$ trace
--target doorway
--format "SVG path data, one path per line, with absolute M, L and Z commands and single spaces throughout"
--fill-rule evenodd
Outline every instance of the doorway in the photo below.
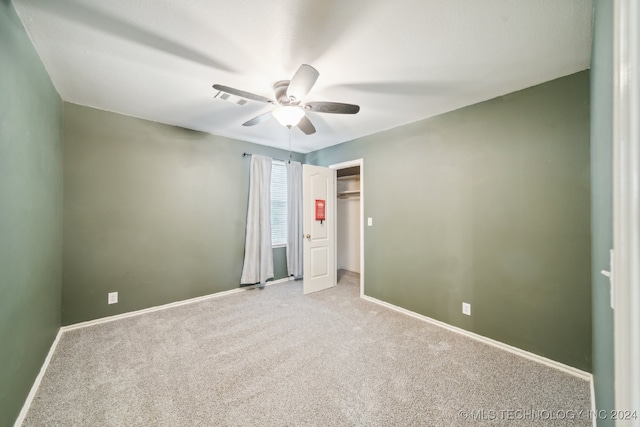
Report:
M 336 199 L 335 210 L 336 226 L 335 230 L 336 236 L 335 240 L 336 244 L 336 272 L 338 279 L 340 274 L 352 275 L 359 278 L 359 293 L 362 298 L 364 293 L 364 188 L 363 158 L 329 166 L 336 171 Z

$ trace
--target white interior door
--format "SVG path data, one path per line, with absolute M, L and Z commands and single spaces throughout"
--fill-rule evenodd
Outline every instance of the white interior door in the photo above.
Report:
M 303 247 L 304 255 L 304 263 L 303 292 L 306 294 L 326 289 L 336 285 L 336 248 L 335 229 L 336 225 L 335 214 L 336 196 L 335 192 L 336 178 L 336 171 L 332 169 L 304 164 L 303 169 L 303 226 L 305 238 Z M 325 221 L 316 220 L 316 200 L 324 202 Z
M 614 258 L 611 270 L 614 292 L 615 408 L 623 409 L 624 413 L 637 415 L 640 410 L 640 294 L 638 287 L 640 280 L 640 194 L 638 183 L 640 172 L 640 106 L 640 35 L 637 24 L 640 20 L 640 3 L 634 0 L 616 0 L 614 4 L 614 78 L 613 127 L 614 139 L 614 182 L 613 197 Z M 640 419 L 616 419 L 616 426 L 640 426 Z

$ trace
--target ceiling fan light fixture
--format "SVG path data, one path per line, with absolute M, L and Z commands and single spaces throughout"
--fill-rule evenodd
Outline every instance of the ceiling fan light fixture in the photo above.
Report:
M 301 107 L 295 106 L 280 106 L 272 112 L 273 116 L 278 120 L 278 122 L 284 126 L 291 127 L 296 126 L 300 121 L 305 114 Z
M 316 134 L 316 129 L 309 117 L 305 115 L 305 109 L 314 113 L 347 114 L 357 114 L 361 108 L 357 105 L 334 102 L 309 102 L 301 103 L 302 99 L 306 96 L 314 85 L 319 75 L 318 70 L 307 64 L 302 64 L 295 73 L 291 80 L 281 80 L 274 83 L 273 88 L 275 95 L 275 100 L 220 84 L 214 84 L 213 88 L 218 91 L 217 97 L 227 100 L 233 95 L 244 99 L 275 105 L 274 110 L 264 112 L 241 124 L 245 126 L 253 126 L 275 117 L 280 124 L 290 129 L 295 126 L 306 135 Z

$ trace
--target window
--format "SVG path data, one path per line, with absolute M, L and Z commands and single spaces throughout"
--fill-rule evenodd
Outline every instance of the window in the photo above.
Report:
M 284 246 L 287 242 L 287 181 L 286 166 L 284 162 L 278 161 L 273 161 L 272 165 L 271 180 L 271 220 L 272 246 Z

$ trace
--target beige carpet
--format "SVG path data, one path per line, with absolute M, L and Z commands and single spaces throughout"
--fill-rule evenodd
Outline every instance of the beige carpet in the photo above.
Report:
M 353 274 L 343 274 L 337 287 L 307 296 L 302 295 L 301 282 L 290 282 L 76 330 L 64 332 L 25 421 L 25 426 L 426 426 L 475 425 L 589 425 L 590 391 L 588 382 L 446 330 L 359 299 L 357 279 Z

